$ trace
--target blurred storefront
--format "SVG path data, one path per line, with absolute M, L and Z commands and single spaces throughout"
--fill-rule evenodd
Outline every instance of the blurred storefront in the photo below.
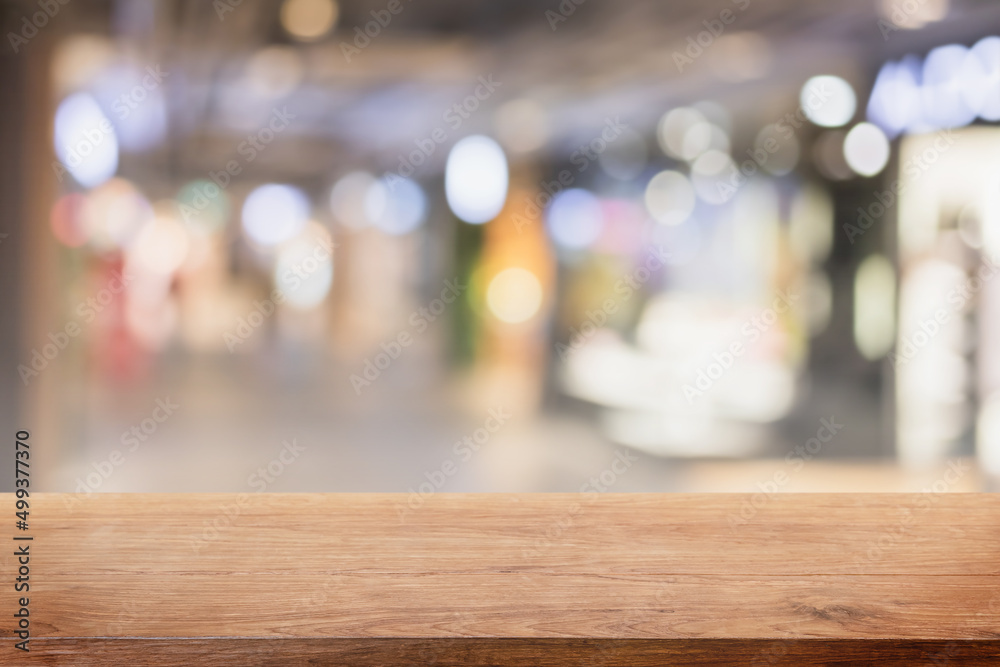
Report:
M 622 452 L 641 459 L 608 490 L 754 490 L 788 467 L 781 490 L 919 490 L 950 469 L 964 471 L 946 490 L 985 489 L 1000 472 L 1000 351 L 994 342 L 1000 295 L 994 284 L 1000 237 L 1000 7 L 976 3 L 860 1 L 844 4 L 648 3 L 356 3 L 310 0 L 255 3 L 79 0 L 35 23 L 36 3 L 12 3 L 5 8 L 4 84 L 12 91 L 3 131 L 13 146 L 3 188 L 17 204 L 1 248 L 9 289 L 11 407 L 51 445 L 39 479 L 51 490 L 574 491 Z

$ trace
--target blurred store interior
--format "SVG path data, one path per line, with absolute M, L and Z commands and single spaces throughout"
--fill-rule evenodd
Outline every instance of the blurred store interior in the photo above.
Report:
M 608 491 L 968 491 L 996 489 L 1000 468 L 1000 285 L 993 262 L 1000 252 L 1000 4 L 987 0 L 742 0 L 657 2 L 632 0 L 213 0 L 28 1 L 3 3 L 3 200 L 7 203 L 0 242 L 4 423 L 32 430 L 35 485 L 49 491 L 395 491 L 577 491 L 591 484 Z

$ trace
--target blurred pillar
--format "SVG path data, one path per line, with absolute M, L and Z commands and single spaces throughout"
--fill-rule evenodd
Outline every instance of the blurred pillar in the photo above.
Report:
M 41 30 L 26 44 L 21 44 L 16 54 L 8 44 L 0 56 L 0 87 L 4 92 L 3 114 L 0 123 L 0 144 L 6 151 L 0 163 L 0 201 L 4 202 L 5 214 L 0 226 L 0 301 L 4 315 L 0 319 L 0 353 L 3 359 L 0 417 L 4 429 L 0 435 L 11 449 L 17 429 L 31 431 L 33 489 L 49 490 L 45 485 L 61 454 L 58 425 L 57 370 L 51 362 L 44 372 L 24 383 L 17 366 L 30 365 L 32 350 L 48 342 L 57 290 L 56 248 L 49 232 L 48 209 L 55 196 L 50 133 L 52 113 L 49 78 L 52 31 Z M 24 15 L 34 7 L 11 3 L 4 6 L 0 20 L 3 35 L 18 31 Z M 0 492 L 14 489 L 12 474 L 3 474 Z
M 524 187 L 522 178 L 512 186 L 508 201 L 498 217 L 484 226 L 482 252 L 469 284 L 478 305 L 480 325 L 473 378 L 476 409 L 500 405 L 510 408 L 516 415 L 528 415 L 540 408 L 548 364 L 548 332 L 555 280 L 555 261 L 545 233 L 541 216 L 527 205 L 537 194 L 537 188 Z

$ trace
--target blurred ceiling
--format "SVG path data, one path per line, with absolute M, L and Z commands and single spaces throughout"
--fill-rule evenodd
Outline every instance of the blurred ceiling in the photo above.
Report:
M 813 74 L 836 73 L 854 84 L 863 102 L 878 66 L 885 60 L 926 51 L 944 42 L 972 42 L 1000 27 L 1000 4 L 992 0 L 953 0 L 945 18 L 922 29 L 885 32 L 879 25 L 878 0 L 729 0 L 719 1 L 586 0 L 577 6 L 570 0 L 401 0 L 402 11 L 348 62 L 343 44 L 352 45 L 356 31 L 388 6 L 388 0 L 342 1 L 336 28 L 317 43 L 294 42 L 280 24 L 281 0 L 148 0 L 115 3 L 78 0 L 63 7 L 61 30 L 114 36 L 128 47 L 137 63 L 159 64 L 168 71 L 171 141 L 159 151 L 130 159 L 185 179 L 217 168 L 233 155 L 245 135 L 264 126 L 276 107 L 295 115 L 288 130 L 263 159 L 248 167 L 251 174 L 265 179 L 272 171 L 326 188 L 331 174 L 355 166 L 391 171 L 398 165 L 398 156 L 440 126 L 448 133 L 446 145 L 469 133 L 491 130 L 494 110 L 506 101 L 527 96 L 547 110 L 553 135 L 547 149 L 558 155 L 593 137 L 607 118 L 617 116 L 640 132 L 651 132 L 663 112 L 673 106 L 710 98 L 737 112 L 734 139 L 795 110 L 800 85 Z M 285 94 L 270 97 L 247 93 L 247 62 L 263 48 L 275 45 L 293 48 L 301 82 Z M 500 84 L 456 130 L 442 120 L 448 109 L 474 91 L 481 76 Z M 690 44 L 722 18 L 731 19 L 718 36 L 699 54 Z M 441 149 L 427 161 L 427 174 L 439 172 L 447 152 Z M 687 54 L 693 61 L 678 65 L 677 54 Z M 24 1 L 14 15 L 35 7 Z

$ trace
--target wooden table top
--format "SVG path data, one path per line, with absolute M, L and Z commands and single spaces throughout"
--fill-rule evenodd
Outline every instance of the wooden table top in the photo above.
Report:
M 14 624 L 3 622 L 0 664 L 64 664 L 625 665 L 1000 664 L 1000 494 L 590 494 L 435 494 L 422 499 L 400 494 L 33 494 L 31 513 L 30 655 L 14 649 Z M 17 594 L 10 585 L 0 604 L 8 620 L 16 610 Z M 18 564 L 11 547 L 4 560 L 4 581 L 13 582 Z M 1 494 L 12 510 L 13 494 Z

